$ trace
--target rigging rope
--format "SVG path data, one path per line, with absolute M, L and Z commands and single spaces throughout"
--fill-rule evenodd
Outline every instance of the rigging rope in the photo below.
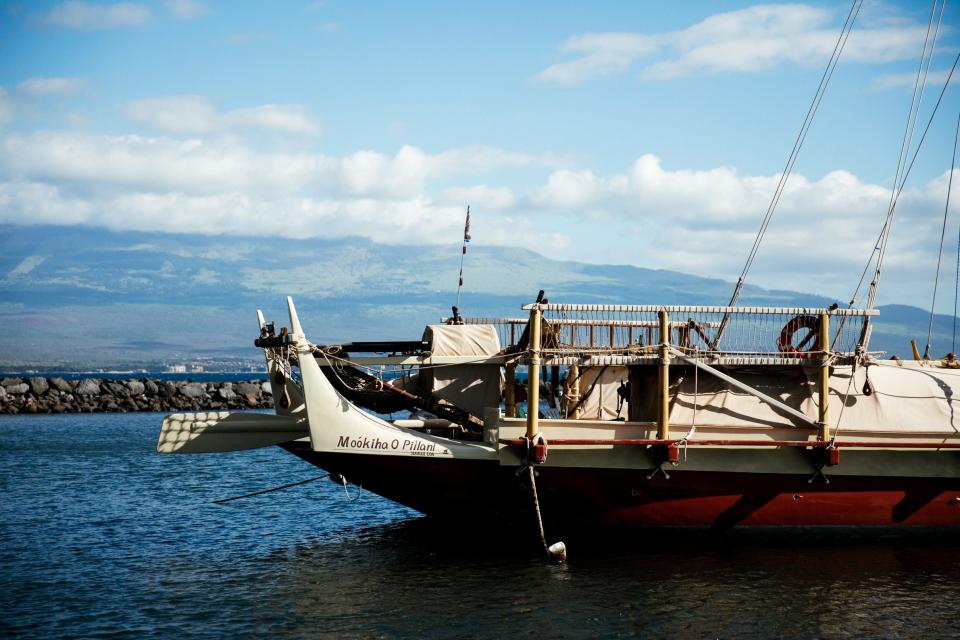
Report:
M 883 261 L 886 253 L 896 207 L 904 185 L 929 128 L 929 122 L 919 143 L 907 171 L 903 171 L 915 131 L 929 68 L 932 61 L 946 0 L 933 0 L 931 13 L 917 74 L 912 101 L 901 147 L 901 152 L 885 223 L 882 229 L 879 245 L 874 251 L 877 257 L 874 277 L 870 285 L 866 307 L 871 310 L 874 306 Z M 938 4 L 940 4 L 940 11 L 931 41 L 930 34 Z M 931 117 L 931 122 L 942 97 L 942 92 Z M 865 326 L 870 326 L 868 321 Z
M 944 94 L 960 61 L 960 53 L 958 53 L 942 89 L 940 95 L 919 142 L 910 164 L 897 192 L 893 203 L 895 207 L 902 192 L 903 186 L 913 167 L 917 157 L 941 102 Z M 850 308 L 853 306 L 856 295 L 868 269 L 873 260 L 873 256 L 879 248 L 879 244 L 882 237 L 887 232 L 888 222 L 885 222 L 878 237 L 877 244 L 874 249 L 874 253 L 869 260 L 850 304 Z
M 929 353 L 931 346 L 932 329 L 937 293 L 938 283 L 947 223 L 953 175 L 955 166 L 957 142 L 957 138 L 960 133 L 960 113 L 958 115 L 957 129 L 955 135 L 950 174 L 949 175 L 946 202 L 944 211 L 937 265 L 928 326 L 928 331 L 926 345 L 924 355 L 925 360 L 929 358 Z M 955 331 L 954 333 L 954 343 L 955 341 Z
M 827 65 L 821 77 L 820 82 L 806 114 L 805 118 L 771 200 L 766 210 L 762 223 L 737 282 L 728 307 L 736 305 L 747 275 L 755 259 L 776 208 L 782 196 L 805 139 L 830 81 L 864 0 L 853 0 L 852 4 Z M 718 344 L 729 320 L 729 313 L 722 320 L 717 332 L 716 344 Z
M 960 229 L 958 229 L 957 256 L 955 282 L 954 312 L 953 317 L 952 347 L 950 351 L 956 355 L 956 330 L 957 318 L 958 296 L 958 292 L 960 292 Z M 958 114 L 958 133 L 960 133 L 960 114 Z M 956 153 L 956 136 L 955 138 L 954 161 Z M 952 182 L 953 169 L 951 169 L 951 180 Z M 948 198 L 949 196 L 949 187 L 948 189 Z
M 788 179 L 792 171 L 806 137 L 846 43 L 862 4 L 863 0 L 854 0 L 827 65 L 822 75 L 816 92 L 804 120 L 772 198 L 765 213 L 761 226 L 740 276 L 729 306 L 734 306 L 737 300 L 746 276 L 753 263 L 775 210 L 784 191 Z
M 901 182 L 893 203 L 894 208 L 898 201 L 904 185 L 912 169 L 945 93 L 960 60 L 960 53 L 958 53 L 949 72 L 937 101 L 927 123 L 909 166 Z M 883 225 L 870 257 L 867 262 L 847 307 L 850 310 L 855 304 L 866 275 L 880 248 L 881 240 L 887 232 L 891 221 L 892 210 L 890 211 Z M 866 341 L 869 324 L 869 318 L 865 318 L 863 330 L 860 341 L 860 347 L 866 349 Z M 874 295 L 879 276 L 879 265 L 876 276 L 877 282 L 871 282 Z M 841 327 L 847 318 L 843 317 L 841 321 Z M 870 302 L 867 308 L 873 308 Z

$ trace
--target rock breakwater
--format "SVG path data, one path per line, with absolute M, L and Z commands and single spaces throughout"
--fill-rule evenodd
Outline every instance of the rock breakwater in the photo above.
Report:
M 188 380 L 174 381 L 147 378 L 122 380 L 89 378 L 70 381 L 61 377 L 5 377 L 0 382 L 0 413 L 12 414 L 31 413 L 126 412 L 145 411 L 169 412 L 184 411 L 273 408 L 272 390 L 269 381 L 255 380 L 240 382 L 192 382 Z

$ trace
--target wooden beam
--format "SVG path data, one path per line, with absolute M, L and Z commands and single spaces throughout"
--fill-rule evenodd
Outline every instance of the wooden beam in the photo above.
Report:
M 818 421 L 774 398 L 757 390 L 742 382 L 698 360 L 693 359 L 676 349 L 670 348 L 671 353 L 676 357 L 705 371 L 723 380 L 734 387 L 750 394 L 785 412 L 803 422 L 819 429 Z

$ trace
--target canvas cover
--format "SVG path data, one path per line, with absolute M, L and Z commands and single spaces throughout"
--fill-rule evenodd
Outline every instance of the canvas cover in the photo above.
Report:
M 482 416 L 484 407 L 495 407 L 499 405 L 502 386 L 502 376 L 499 365 L 447 365 L 421 369 L 422 383 L 434 396 L 447 401 L 477 416 Z M 428 325 L 422 339 L 431 343 L 431 354 L 435 356 L 476 356 L 480 357 L 496 355 L 501 349 L 496 329 L 493 325 Z
M 951 434 L 960 433 L 960 370 L 938 368 L 911 363 L 900 365 L 891 361 L 882 361 L 868 367 L 859 367 L 853 374 L 850 367 L 835 367 L 831 373 L 828 412 L 829 424 L 835 428 L 839 425 L 843 433 L 921 432 Z M 727 383 L 701 370 L 695 378 L 690 367 L 671 367 L 670 422 L 677 424 L 691 424 L 696 403 L 696 423 L 723 426 L 742 426 L 750 424 L 761 426 L 803 426 L 786 413 L 746 392 L 730 388 Z M 819 411 L 816 389 L 817 371 L 815 367 L 766 368 L 724 372 L 816 420 Z M 632 397 L 636 403 L 633 420 L 655 420 L 657 373 L 653 367 L 639 369 L 634 379 L 641 383 Z M 874 392 L 870 396 L 863 392 L 868 377 Z
M 580 405 L 579 419 L 600 420 L 615 420 L 619 418 L 627 419 L 629 415 L 629 401 L 625 399 L 618 414 L 618 390 L 628 379 L 628 369 L 624 366 L 610 366 L 606 367 L 588 367 L 582 368 L 579 378 L 579 385 L 582 401 Z
M 431 343 L 431 354 L 437 356 L 451 356 L 468 355 L 489 356 L 497 354 L 501 348 L 495 325 L 476 325 L 427 325 L 422 339 Z

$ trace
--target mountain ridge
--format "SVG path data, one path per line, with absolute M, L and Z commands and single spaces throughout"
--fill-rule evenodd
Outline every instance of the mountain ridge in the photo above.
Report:
M 406 246 L 378 244 L 363 238 L 293 240 L 273 238 L 118 232 L 82 227 L 1 225 L 0 234 L 0 318 L 7 330 L 0 334 L 0 367 L 124 363 L 188 358 L 200 354 L 227 354 L 238 357 L 257 358 L 251 342 L 256 332 L 254 309 L 260 307 L 280 324 L 286 324 L 285 296 L 294 295 L 309 337 L 320 342 L 366 339 L 406 339 L 419 336 L 423 326 L 451 313 L 460 253 L 445 246 Z M 520 305 L 533 299 L 540 288 L 555 302 L 726 305 L 733 283 L 721 279 L 697 276 L 672 270 L 554 260 L 528 249 L 479 246 L 471 244 L 460 308 L 466 316 L 518 316 Z M 906 305 L 885 305 L 875 326 L 871 349 L 909 353 L 909 339 L 925 337 L 929 312 Z M 743 305 L 824 307 L 839 301 L 815 294 L 746 285 L 740 300 Z M 953 316 L 935 316 L 935 345 L 952 345 Z

